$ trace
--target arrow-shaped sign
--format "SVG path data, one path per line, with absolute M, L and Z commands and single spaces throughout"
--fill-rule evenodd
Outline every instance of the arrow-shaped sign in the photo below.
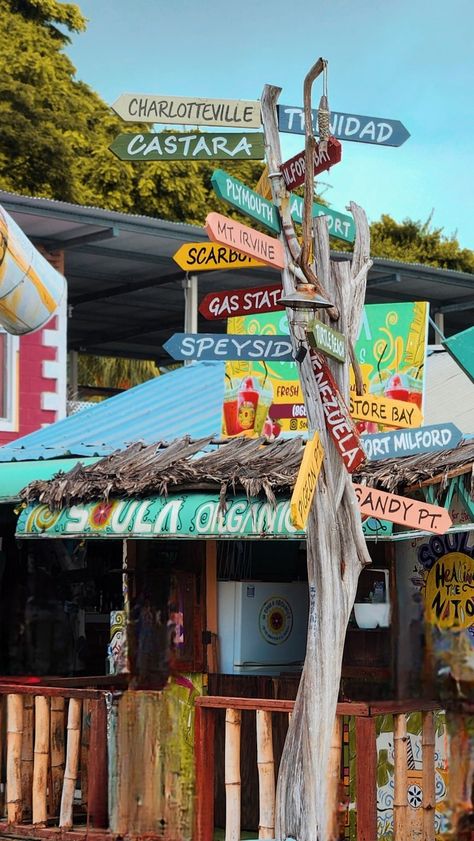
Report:
M 278 311 L 283 309 L 280 300 L 282 293 L 282 284 L 275 284 L 266 286 L 208 293 L 202 300 L 199 306 L 199 311 L 207 320 L 225 319 L 230 317 Z
M 342 147 L 339 141 L 330 136 L 326 144 L 317 143 L 314 154 L 314 176 L 315 176 L 341 161 L 342 155 Z M 290 191 L 295 189 L 303 184 L 305 180 L 305 152 L 304 150 L 281 165 L 280 168 L 287 190 Z
M 361 513 L 389 520 L 398 524 L 425 531 L 443 534 L 451 527 L 452 521 L 448 512 L 443 508 L 413 499 L 400 496 L 359 484 L 353 484 Z
M 161 132 L 159 133 L 124 133 L 115 138 L 109 148 L 120 160 L 157 161 L 168 160 L 233 160 L 237 159 L 260 160 L 264 158 L 265 152 L 263 133 L 255 132 L 244 133 L 225 132 L 217 133 L 203 132 L 197 133 Z
M 276 239 L 254 230 L 216 212 L 211 212 L 206 216 L 205 230 L 210 239 L 236 249 L 276 268 L 284 268 L 286 263 L 283 245 Z
M 317 431 L 312 438 L 306 442 L 302 460 L 290 502 L 290 515 L 291 521 L 296 528 L 301 529 L 305 528 L 315 491 L 320 470 L 324 456 L 324 451 Z
M 365 435 L 360 439 L 369 459 L 374 461 L 417 454 L 437 452 L 455 448 L 463 438 L 462 433 L 452 422 L 443 424 L 423 426 L 417 429 L 402 430 L 376 434 Z
M 266 265 L 236 250 L 211 242 L 184 243 L 173 256 L 173 260 L 185 271 L 192 272 L 233 269 L 246 268 L 260 268 Z
M 285 361 L 293 361 L 293 350 L 290 338 L 286 335 L 264 335 L 252 336 L 236 334 L 200 334 L 176 333 L 162 346 L 175 360 L 197 360 L 201 361 L 218 360 L 235 360 L 256 361 L 260 360 Z
M 241 181 L 229 175 L 224 170 L 215 170 L 211 178 L 211 182 L 217 196 L 271 230 L 276 233 L 280 233 L 280 222 L 275 205 L 248 187 Z
M 355 225 L 353 217 L 339 212 L 318 203 L 314 202 L 312 208 L 312 217 L 326 216 L 327 220 L 328 230 L 331 236 L 350 243 L 354 242 L 355 236 Z M 303 214 L 303 199 L 295 194 L 290 194 L 290 211 L 293 220 L 302 224 Z
M 259 128 L 261 124 L 260 101 L 206 99 L 202 98 L 138 94 L 122 94 L 111 106 L 116 113 L 125 121 L 138 123 L 142 122 L 172 125 L 190 125 L 225 126 L 242 129 Z
M 351 393 L 350 402 L 350 413 L 353 418 L 382 424 L 393 427 L 410 428 L 419 427 L 422 423 L 423 418 L 419 407 L 414 403 L 372 395 L 360 396 Z
M 385 146 L 401 146 L 410 136 L 405 126 L 398 120 L 352 114 L 341 112 L 331 112 L 330 119 L 330 134 L 342 140 Z M 304 109 L 299 107 L 278 105 L 278 120 L 279 130 L 286 133 L 305 134 L 304 121 Z M 313 124 L 316 132 L 317 126 L 317 111 L 313 110 Z

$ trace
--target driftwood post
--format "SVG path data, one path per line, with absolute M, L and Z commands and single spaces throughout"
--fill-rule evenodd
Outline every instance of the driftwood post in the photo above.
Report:
M 307 524 L 307 557 L 310 604 L 306 659 L 282 757 L 278 779 L 276 805 L 276 838 L 303 841 L 326 841 L 328 822 L 327 807 L 327 783 L 328 763 L 337 703 L 346 630 L 355 597 L 359 572 L 370 560 L 363 535 L 360 516 L 350 477 L 326 431 L 323 409 L 309 351 L 299 368 L 310 432 L 318 430 L 325 452 L 325 457 Z M 351 202 L 357 231 L 352 261 L 332 262 L 330 258 L 328 228 L 324 217 L 313 220 L 315 265 L 312 274 L 307 265 L 299 267 L 309 252 L 307 247 L 300 253 L 290 214 L 288 195 L 280 172 L 281 154 L 275 106 L 281 89 L 266 85 L 261 102 L 268 164 L 274 202 L 280 209 L 283 230 L 280 238 L 285 248 L 288 267 L 281 273 L 284 295 L 295 292 L 295 280 L 307 280 L 317 274 L 316 289 L 336 305 L 330 312 L 335 328 L 346 336 L 349 346 L 355 342 L 364 301 L 367 272 L 370 266 L 368 224 L 363 210 Z M 344 363 L 327 361 L 340 392 L 348 403 L 349 393 L 349 360 Z M 307 347 L 305 331 L 293 322 L 293 310 L 287 309 L 295 351 L 301 341 Z M 313 177 L 306 186 L 304 222 L 309 217 L 308 209 L 313 199 Z M 312 81 L 325 66 L 320 59 L 307 77 Z M 327 321 L 327 316 L 319 311 L 318 318 Z M 307 237 L 307 223 L 303 230 Z

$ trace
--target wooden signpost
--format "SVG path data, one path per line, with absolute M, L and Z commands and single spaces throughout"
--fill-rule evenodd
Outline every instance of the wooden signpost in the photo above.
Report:
M 283 291 L 280 283 L 266 286 L 216 292 L 207 294 L 202 300 L 199 306 L 199 311 L 207 320 L 225 319 L 230 317 L 271 312 L 284 309 L 279 302 Z
M 371 395 L 359 396 L 350 394 L 350 413 L 353 418 L 383 424 L 387 426 L 408 428 L 419 427 L 422 423 L 422 414 L 418 406 L 413 403 Z
M 206 334 L 176 333 L 168 341 L 164 343 L 163 348 L 176 360 L 198 360 L 202 361 L 217 360 L 235 360 L 256 361 L 260 360 L 293 361 L 293 352 L 291 340 L 288 335 L 265 335 L 251 336 L 243 334 Z
M 203 271 L 249 268 L 262 268 L 265 264 L 227 246 L 206 242 L 183 244 L 173 256 L 173 260 L 185 271 L 193 273 Z
M 109 148 L 120 160 L 160 161 L 165 160 L 233 160 L 237 159 L 260 160 L 264 158 L 265 153 L 263 134 L 259 132 L 247 133 L 228 132 L 212 133 L 183 133 L 162 132 L 158 133 L 124 133 L 115 138 Z
M 438 452 L 456 447 L 462 439 L 462 432 L 452 423 L 429 425 L 416 429 L 396 431 L 376 434 L 365 435 L 360 439 L 369 459 L 373 461 L 418 454 Z
M 224 126 L 248 129 L 261 127 L 260 105 L 259 101 L 196 98 L 140 94 L 122 94 L 111 106 L 116 113 L 125 121 L 155 123 L 171 125 L 216 126 Z
M 330 134 L 342 140 L 385 146 L 392 146 L 399 147 L 411 136 L 403 124 L 398 120 L 352 114 L 341 112 L 331 112 L 330 119 Z M 281 132 L 300 134 L 305 134 L 304 113 L 304 108 L 282 105 L 278 105 L 278 125 Z M 317 110 L 312 110 L 313 124 L 317 128 Z
M 326 217 L 330 236 L 337 238 L 343 241 L 353 243 L 355 236 L 355 225 L 352 217 L 334 210 L 319 203 L 313 202 L 312 209 L 312 218 L 322 216 Z M 290 199 L 290 211 L 292 219 L 301 224 L 303 220 L 303 199 L 295 194 L 291 194 Z
M 235 248 L 244 253 L 276 268 L 284 268 L 286 264 L 285 253 L 280 241 L 254 230 L 216 212 L 211 212 L 206 216 L 205 230 L 211 240 L 219 242 L 230 247 Z
M 272 193 L 270 181 L 268 174 L 268 165 L 265 165 L 264 169 L 255 187 L 255 191 L 267 199 L 272 199 Z
M 328 169 L 335 164 L 341 161 L 342 155 L 342 147 L 339 141 L 331 137 L 328 141 L 326 147 L 317 143 L 315 146 L 314 159 L 314 176 Z M 295 189 L 303 184 L 305 180 L 305 151 L 301 152 L 281 165 L 280 168 L 287 190 L 290 191 Z
M 211 178 L 211 182 L 217 196 L 277 234 L 280 230 L 280 221 L 275 205 L 237 179 L 222 170 L 215 170 Z
M 290 516 L 292 524 L 299 529 L 305 529 L 309 512 L 316 488 L 320 470 L 324 456 L 324 451 L 318 434 L 316 431 L 313 437 L 306 443 L 302 461 L 300 467 L 290 502 Z
M 354 472 L 366 458 L 365 452 L 361 446 L 359 437 L 337 385 L 327 365 L 317 352 L 311 351 L 311 358 L 312 366 L 322 402 L 326 426 L 343 461 L 349 473 Z
M 314 349 L 319 350 L 337 360 L 344 363 L 346 356 L 346 341 L 344 335 L 323 323 L 316 318 L 314 318 L 309 330 L 306 331 L 308 342 Z
M 412 528 L 439 534 L 444 534 L 452 524 L 451 515 L 443 508 L 413 499 L 400 496 L 362 485 L 355 484 L 353 485 L 361 512 L 370 516 L 381 518 Z

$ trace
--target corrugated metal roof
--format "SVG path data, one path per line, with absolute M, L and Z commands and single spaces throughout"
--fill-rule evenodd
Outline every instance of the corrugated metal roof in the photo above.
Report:
M 0 448 L 0 462 L 57 458 L 72 455 L 105 456 L 134 442 L 141 441 L 151 444 L 160 440 L 169 441 L 187 434 L 194 438 L 220 434 L 222 405 L 224 389 L 224 364 L 220 362 L 202 362 L 180 368 L 130 389 L 123 393 L 95 405 L 91 408 L 16 440 Z

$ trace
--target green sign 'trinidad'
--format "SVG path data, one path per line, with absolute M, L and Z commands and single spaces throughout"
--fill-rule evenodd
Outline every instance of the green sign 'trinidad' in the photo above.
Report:
M 120 160 L 156 161 L 165 160 L 233 160 L 237 159 L 260 160 L 264 158 L 265 152 L 263 132 L 242 132 L 199 132 L 193 133 L 161 132 L 140 134 L 132 133 L 120 134 L 112 143 L 109 148 Z

